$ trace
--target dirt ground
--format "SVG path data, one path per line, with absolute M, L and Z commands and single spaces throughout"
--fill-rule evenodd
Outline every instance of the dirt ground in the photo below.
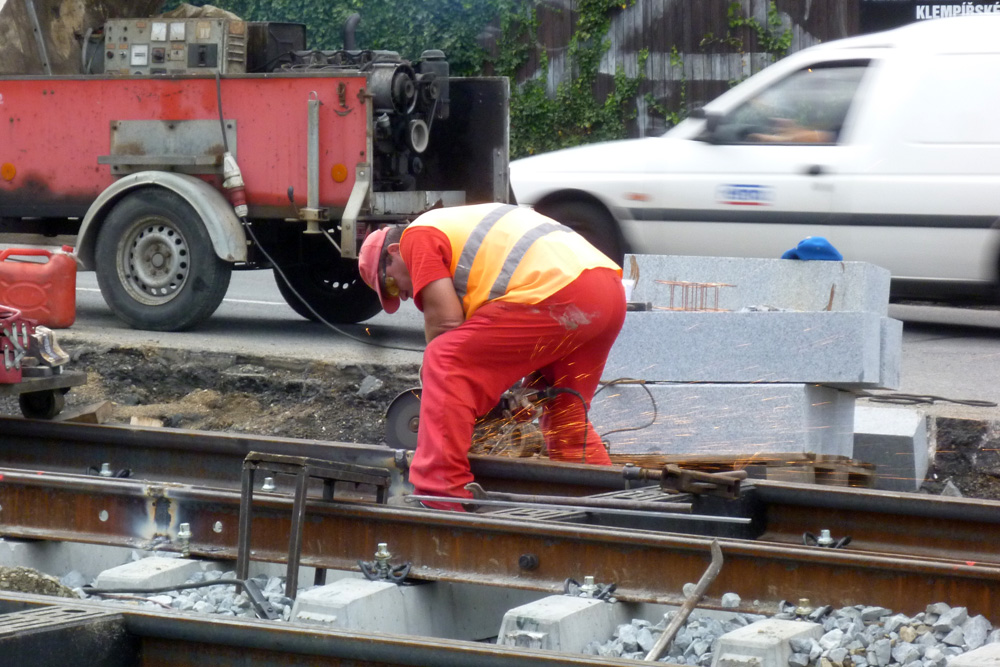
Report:
M 197 353 L 158 348 L 132 349 L 63 345 L 72 358 L 69 368 L 88 372 L 88 383 L 68 392 L 63 415 L 84 406 L 110 400 L 113 407 L 108 424 L 129 424 L 133 417 L 159 420 L 163 426 L 187 429 L 234 432 L 272 436 L 376 444 L 383 440 L 385 410 L 396 395 L 418 384 L 418 366 L 392 367 L 322 364 L 305 361 L 255 358 L 232 354 Z M 964 496 L 1000 500 L 1000 423 L 937 418 L 937 453 L 924 485 L 924 492 L 939 494 L 957 488 Z M 16 398 L 0 398 L 0 414 L 20 415 Z
M 130 349 L 62 346 L 72 359 L 67 368 L 88 372 L 87 384 L 69 390 L 61 417 L 77 408 L 109 400 L 114 405 L 108 424 L 129 424 L 133 417 L 160 420 L 163 426 L 186 429 L 235 432 L 283 437 L 375 444 L 383 438 L 385 409 L 396 395 L 418 384 L 418 366 L 391 369 L 353 365 L 338 366 L 304 361 L 254 358 L 231 354 L 207 354 L 157 348 Z M 0 398 L 0 414 L 20 415 L 16 398 Z
M 928 492 L 937 494 L 943 492 L 949 480 L 966 497 L 1000 500 L 1000 423 L 957 419 L 937 418 L 937 451 L 923 487 Z

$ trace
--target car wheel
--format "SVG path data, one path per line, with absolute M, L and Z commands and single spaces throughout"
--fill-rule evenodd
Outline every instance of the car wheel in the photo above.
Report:
M 604 208 L 591 203 L 575 201 L 564 201 L 536 208 L 539 212 L 558 221 L 576 231 L 621 267 L 624 259 L 623 243 L 616 223 L 611 215 Z
M 134 328 L 161 331 L 177 331 L 189 328 L 205 320 L 218 308 L 229 286 L 232 266 L 217 256 L 204 223 L 192 207 L 179 195 L 165 189 L 147 188 L 126 195 L 109 213 L 98 235 L 95 255 L 97 279 L 103 296 L 118 317 Z
M 379 313 L 382 309 L 376 292 L 368 287 L 361 279 L 356 261 L 337 257 L 329 259 L 324 265 L 290 265 L 282 268 L 283 277 L 278 271 L 274 271 L 276 283 L 280 293 L 290 307 L 303 317 L 315 321 L 324 320 L 331 323 L 356 323 L 370 318 Z

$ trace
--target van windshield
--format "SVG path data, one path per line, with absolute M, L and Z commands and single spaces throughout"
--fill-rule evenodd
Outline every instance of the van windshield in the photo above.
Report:
M 732 144 L 834 144 L 838 142 L 844 121 L 869 61 L 852 60 L 828 63 L 799 70 L 784 78 L 729 113 L 720 120 L 713 137 L 715 143 Z

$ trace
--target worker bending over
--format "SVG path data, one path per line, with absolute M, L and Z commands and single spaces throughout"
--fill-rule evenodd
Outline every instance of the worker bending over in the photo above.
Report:
M 509 205 L 485 204 L 437 209 L 423 214 L 408 226 L 382 228 L 368 235 L 359 252 L 360 275 L 376 291 L 386 313 L 392 313 L 410 296 L 424 316 L 426 345 L 421 373 L 422 386 L 417 447 L 408 476 L 418 495 L 472 498 L 464 486 L 473 481 L 468 458 L 477 417 L 486 414 L 515 383 L 537 371 L 549 386 L 565 389 L 544 405 L 540 424 L 551 460 L 610 465 L 609 455 L 586 415 L 605 365 L 610 350 L 622 326 L 626 308 L 620 268 L 576 232 L 532 210 Z M 462 510 L 460 503 L 423 503 L 430 508 Z

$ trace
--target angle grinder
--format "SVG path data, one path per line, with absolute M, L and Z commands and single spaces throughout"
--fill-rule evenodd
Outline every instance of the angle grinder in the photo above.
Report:
M 395 397 L 388 406 L 385 417 L 386 421 L 385 436 L 386 442 L 390 447 L 409 450 L 416 450 L 419 419 L 421 388 L 415 387 L 404 391 Z
M 421 396 L 421 387 L 415 387 L 403 391 L 390 402 L 385 415 L 386 422 L 385 435 L 386 444 L 390 447 L 411 450 L 416 450 Z M 541 401 L 550 397 L 549 392 L 520 384 L 505 392 L 495 407 L 475 421 L 478 428 L 493 422 L 529 422 L 537 416 Z

